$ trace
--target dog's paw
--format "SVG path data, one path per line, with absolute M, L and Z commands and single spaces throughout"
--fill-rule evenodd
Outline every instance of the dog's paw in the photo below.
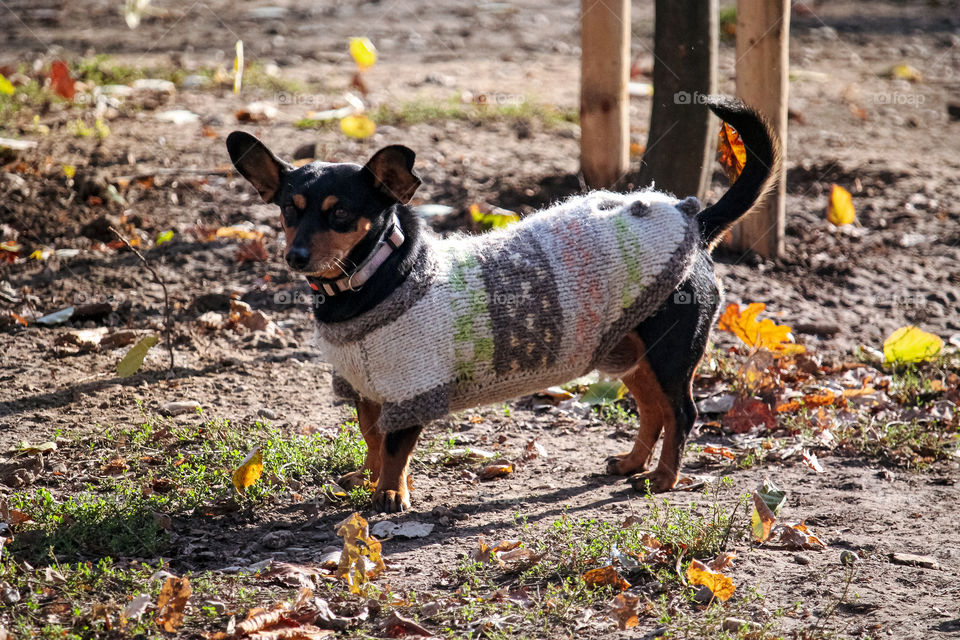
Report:
M 646 465 L 644 460 L 639 461 L 632 457 L 630 453 L 626 453 L 608 457 L 606 461 L 606 473 L 612 475 L 629 476 L 644 471 Z
M 378 490 L 373 494 L 372 501 L 374 510 L 384 513 L 397 513 L 410 509 L 410 501 L 407 494 L 391 490 Z
M 672 490 L 676 484 L 678 474 L 672 474 L 659 469 L 649 472 L 635 474 L 629 477 L 627 481 L 635 491 L 641 492 L 660 493 Z
M 348 473 L 340 477 L 335 483 L 348 492 L 352 490 L 363 486 L 368 483 L 366 475 L 363 470 L 359 470 Z

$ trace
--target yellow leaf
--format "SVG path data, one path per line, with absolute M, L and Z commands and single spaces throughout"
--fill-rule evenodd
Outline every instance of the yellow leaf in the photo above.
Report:
M 152 335 L 142 339 L 134 345 L 120 361 L 117 365 L 117 371 L 118 377 L 123 378 L 128 377 L 137 372 L 142 365 L 146 355 L 150 348 L 154 346 L 158 341 L 158 336 Z
M 904 63 L 892 67 L 890 71 L 890 76 L 896 79 L 900 79 L 915 83 L 922 80 L 922 74 L 919 70 L 912 66 Z
M 234 486 L 238 492 L 242 493 L 259 479 L 263 471 L 262 453 L 258 445 L 248 455 L 237 469 L 232 473 L 232 481 Z
M 919 362 L 930 359 L 938 354 L 943 346 L 943 340 L 935 335 L 924 331 L 915 326 L 907 326 L 899 328 L 885 340 L 883 346 L 884 362 L 888 364 L 892 363 L 897 364 L 902 363 Z
M 853 223 L 856 218 L 856 213 L 852 201 L 851 194 L 845 189 L 833 183 L 827 210 L 827 218 L 829 222 L 837 226 L 847 225 Z
M 159 245 L 172 240 L 175 231 L 169 230 L 166 231 L 160 232 L 157 236 L 155 244 Z
M 183 623 L 185 606 L 192 592 L 188 577 L 178 578 L 172 576 L 167 579 L 162 587 L 157 604 L 157 624 L 164 630 L 171 633 L 175 632 Z
M 730 303 L 718 321 L 718 328 L 735 334 L 745 344 L 752 348 L 764 348 L 779 354 L 789 354 L 802 353 L 805 348 L 792 342 L 791 329 L 788 325 L 776 325 L 769 317 L 758 322 L 757 317 L 765 308 L 765 303 L 751 303 L 741 312 L 737 303 Z
M 722 601 L 728 600 L 733 594 L 736 588 L 731 579 L 721 573 L 713 571 L 706 565 L 698 560 L 693 560 L 688 568 L 686 575 L 691 584 L 706 586 L 714 595 L 714 596 Z
M 722 123 L 718 138 L 717 158 L 723 168 L 728 179 L 731 184 L 738 178 L 746 163 L 746 150 L 737 132 L 726 123 Z
M 601 567 L 587 571 L 582 577 L 583 581 L 589 586 L 593 587 L 610 586 L 614 587 L 621 591 L 628 589 L 631 585 L 624 579 L 623 579 L 612 565 Z
M 236 42 L 235 49 L 236 53 L 234 63 L 234 71 L 233 90 L 234 94 L 239 94 L 242 86 L 242 78 L 244 66 L 244 58 L 243 43 L 241 39 Z
M 381 555 L 381 543 L 374 538 L 370 537 L 368 524 L 366 520 L 357 513 L 353 514 L 337 525 L 336 534 L 344 539 L 344 544 L 336 574 L 336 577 L 345 581 L 349 590 L 353 593 L 357 594 L 361 593 L 363 584 L 382 573 L 386 568 Z
M 361 114 L 355 114 L 344 117 L 340 122 L 340 126 L 343 133 L 352 138 L 359 139 L 364 139 L 372 135 L 376 130 L 376 124 L 366 116 Z
M 70 179 L 74 178 L 76 171 L 76 167 L 73 165 L 63 165 L 62 169 L 65 176 Z
M 13 95 L 15 91 L 14 87 L 9 80 L 4 77 L 3 74 L 0 74 L 0 94 L 9 95 Z
M 349 44 L 349 50 L 351 55 L 360 69 L 365 70 L 374 65 L 377 59 L 377 49 L 367 37 L 355 37 L 350 39 Z

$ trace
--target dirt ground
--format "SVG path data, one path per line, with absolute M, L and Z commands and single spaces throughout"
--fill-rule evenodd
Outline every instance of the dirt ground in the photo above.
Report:
M 349 140 L 337 128 L 303 129 L 293 125 L 309 112 L 341 106 L 354 69 L 345 48 L 349 36 L 368 36 L 380 51 L 378 63 L 363 75 L 371 108 L 432 103 L 459 105 L 466 91 L 494 103 L 578 107 L 578 3 L 529 0 L 473 5 L 395 1 L 266 4 L 251 2 L 156 3 L 137 30 L 129 29 L 112 1 L 4 3 L 0 67 L 109 55 L 110 64 L 183 72 L 231 66 L 235 42 L 243 39 L 246 58 L 277 72 L 286 84 L 253 83 L 237 98 L 226 86 L 179 87 L 173 96 L 135 96 L 105 113 L 111 134 L 102 141 L 68 134 L 72 122 L 91 111 L 52 102 L 33 121 L 34 112 L 12 115 L 0 135 L 36 140 L 39 147 L 9 158 L 0 181 L 0 241 L 14 239 L 26 249 L 78 249 L 80 253 L 0 264 L 0 309 L 36 317 L 74 304 L 111 302 L 111 313 L 55 327 L 13 325 L 0 332 L 0 450 L 81 431 L 136 424 L 171 400 L 197 401 L 205 413 L 248 424 L 266 409 L 284 429 L 330 428 L 349 418 L 350 409 L 331 398 L 329 369 L 312 349 L 312 319 L 304 304 L 289 303 L 306 286 L 283 268 L 276 212 L 230 171 L 223 140 L 235 128 L 251 131 L 288 159 L 304 144 L 315 145 L 324 161 L 361 161 L 385 143 L 413 147 L 423 184 L 413 204 L 440 203 L 455 210 L 445 229 L 465 222 L 470 204 L 484 202 L 524 213 L 578 190 L 578 127 L 531 109 L 514 118 L 437 118 L 383 125 L 368 140 Z M 960 2 L 808 2 L 794 9 L 792 28 L 786 256 L 776 262 L 721 253 L 718 269 L 730 302 L 764 302 L 775 320 L 794 327 L 799 341 L 828 362 L 849 360 L 861 345 L 877 350 L 895 328 L 912 323 L 960 346 L 960 121 L 947 113 L 960 94 Z M 822 475 L 793 459 L 722 472 L 733 480 L 729 501 L 768 477 L 790 492 L 788 515 L 813 527 L 828 546 L 812 552 L 743 548 L 733 576 L 761 590 L 767 612 L 804 603 L 792 625 L 812 622 L 842 589 L 841 551 L 855 551 L 862 559 L 853 587 L 858 597 L 836 611 L 841 637 L 960 638 L 960 550 L 954 542 L 960 468 L 954 456 L 918 473 L 863 456 L 824 451 Z M 646 511 L 649 500 L 602 473 L 604 457 L 627 448 L 631 435 L 596 417 L 572 417 L 528 398 L 431 426 L 429 435 L 518 457 L 533 438 L 549 453 L 496 482 L 479 482 L 459 469 L 419 464 L 412 517 L 437 524 L 430 537 L 387 545 L 390 582 L 415 590 L 437 588 L 464 549 L 479 538 L 500 539 L 524 535 L 518 516 L 537 529 L 564 515 L 615 521 Z M 211 569 L 274 557 L 306 562 L 316 558 L 347 511 L 332 507 L 313 521 L 298 510 L 233 521 L 226 531 L 180 532 L 170 561 L 179 570 Z M 67 331 L 105 326 L 157 331 L 163 322 L 163 290 L 129 251 L 108 250 L 111 223 L 144 238 L 143 253 L 167 284 L 174 310 L 176 370 L 168 376 L 163 345 L 152 349 L 140 374 L 122 380 L 115 376 L 120 350 L 83 352 L 57 342 Z M 196 320 L 207 311 L 226 312 L 233 296 L 264 312 L 282 329 L 278 336 L 203 330 Z M 236 239 L 201 240 L 193 230 L 249 223 L 264 234 L 268 260 L 238 263 Z M 652 66 L 653 3 L 635 1 L 632 22 L 636 68 Z M 831 182 L 850 190 L 858 223 L 838 230 L 825 220 Z M 235 112 L 258 99 L 279 109 L 271 122 L 238 125 Z M 646 143 L 650 99 L 631 100 L 631 133 L 638 144 Z M 720 89 L 733 92 L 734 45 L 724 40 L 720 50 Z M 296 531 L 297 547 L 273 552 L 257 542 L 270 531 Z M 892 564 L 891 552 L 933 556 L 938 569 Z M 686 471 L 716 477 L 722 471 L 689 448 Z M 195 113 L 199 119 L 181 126 L 158 120 L 157 114 L 177 108 Z M 610 638 L 610 622 L 593 617 L 576 634 Z M 707 427 L 694 443 L 738 442 Z M 655 619 L 620 637 L 655 637 Z M 889 73 L 901 63 L 917 70 L 909 80 Z M 674 492 L 672 504 L 701 500 L 697 493 Z M 727 188 L 718 167 L 709 200 Z M 158 232 L 174 230 L 173 240 L 152 247 Z M 123 204 L 112 200 L 107 185 L 121 185 Z M 700 380 L 698 399 L 719 391 Z M 734 344 L 729 335 L 716 335 L 721 351 Z M 52 127 L 50 136 L 34 133 L 37 123 Z M 76 166 L 72 180 L 59 166 Z

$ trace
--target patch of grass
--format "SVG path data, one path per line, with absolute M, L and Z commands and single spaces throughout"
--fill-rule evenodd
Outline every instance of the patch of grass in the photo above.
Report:
M 934 419 L 883 422 L 873 418 L 863 418 L 855 424 L 837 430 L 835 434 L 842 447 L 857 453 L 880 459 L 890 465 L 922 471 L 935 462 L 949 458 L 955 454 L 960 446 L 960 431 L 956 419 L 949 421 Z
M 202 420 L 197 426 L 184 426 L 152 417 L 133 429 L 110 429 L 101 436 L 67 445 L 64 452 L 88 472 L 76 474 L 85 479 L 67 491 L 41 487 L 12 493 L 8 499 L 11 507 L 28 514 L 33 519 L 9 546 L 12 553 L 35 564 L 52 554 L 64 559 L 110 556 L 153 558 L 166 547 L 166 526 L 170 517 L 186 517 L 193 513 L 252 507 L 294 492 L 322 492 L 327 481 L 362 464 L 365 448 L 356 423 L 345 423 L 334 435 L 290 433 L 257 422 L 246 429 L 223 419 Z M 230 476 L 255 445 L 261 448 L 265 473 L 242 496 L 236 492 Z M 369 496 L 362 488 L 343 497 L 351 506 L 369 502 Z
M 639 419 L 636 413 L 629 408 L 629 403 L 626 399 L 614 402 L 606 402 L 593 408 L 602 421 L 611 426 L 622 428 L 637 424 Z
M 378 125 L 407 126 L 424 123 L 451 121 L 465 121 L 481 123 L 495 121 L 515 122 L 520 121 L 538 121 L 548 128 L 556 128 L 569 123 L 577 123 L 579 119 L 577 110 L 561 108 L 528 100 L 518 104 L 494 104 L 488 105 L 464 104 L 455 98 L 447 102 L 421 100 L 409 101 L 398 104 L 383 104 L 367 113 L 368 117 Z M 338 125 L 337 120 L 318 120 L 304 118 L 294 123 L 296 127 L 304 129 L 323 129 L 332 128 Z

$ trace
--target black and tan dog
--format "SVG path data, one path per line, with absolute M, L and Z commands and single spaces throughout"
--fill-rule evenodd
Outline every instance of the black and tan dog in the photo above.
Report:
M 366 165 L 316 162 L 296 168 L 278 159 L 263 143 L 245 132 L 233 132 L 227 139 L 227 149 L 236 168 L 257 190 L 265 202 L 279 205 L 286 242 L 286 260 L 291 269 L 305 275 L 323 303 L 314 303 L 314 314 L 322 330 L 334 331 L 396 304 L 394 292 L 424 278 L 423 247 L 432 241 L 422 222 L 406 205 L 421 182 L 413 171 L 414 153 L 403 146 L 389 146 L 377 152 Z M 756 204 L 780 169 L 779 141 L 758 113 L 733 99 L 712 99 L 710 108 L 739 132 L 747 151 L 747 164 L 736 182 L 717 203 L 699 212 L 686 212 L 695 242 L 692 259 L 672 295 L 662 295 L 648 314 L 603 354 L 603 362 L 621 362 L 614 368 L 636 400 L 641 427 L 631 452 L 609 459 L 608 473 L 628 476 L 636 489 L 670 490 L 677 482 L 684 443 L 697 417 L 691 391 L 692 378 L 705 349 L 720 303 L 720 287 L 715 279 L 711 250 L 728 228 Z M 438 416 L 426 415 L 420 423 L 402 422 L 390 422 L 386 405 L 364 396 L 363 389 L 349 389 L 356 401 L 359 423 L 368 447 L 364 469 L 377 484 L 373 500 L 376 509 L 395 512 L 408 507 L 407 464 L 425 421 Z M 649 471 L 654 446 L 663 433 L 663 446 L 658 466 Z M 348 483 L 362 478 L 362 471 L 343 480 Z M 521 352 L 526 346 L 512 337 L 514 348 Z

